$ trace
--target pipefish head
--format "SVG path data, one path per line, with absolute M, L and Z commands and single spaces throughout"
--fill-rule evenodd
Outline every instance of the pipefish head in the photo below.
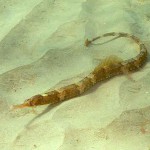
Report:
M 37 95 L 36 95 L 26 100 L 24 103 L 27 103 L 28 107 L 33 107 L 34 106 L 41 105 L 42 104 L 43 96 L 39 94 Z

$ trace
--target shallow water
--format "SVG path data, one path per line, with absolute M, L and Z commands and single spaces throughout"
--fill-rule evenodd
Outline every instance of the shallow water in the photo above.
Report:
M 14 110 L 10 110 L 10 106 L 23 103 L 25 99 L 48 90 L 60 87 L 77 82 L 86 76 L 106 57 L 112 55 L 116 55 L 124 60 L 135 57 L 139 53 L 137 45 L 131 40 L 124 38 L 119 38 L 113 39 L 108 37 L 97 41 L 89 47 L 84 47 L 84 42 L 87 38 L 91 39 L 102 34 L 110 32 L 126 32 L 134 35 L 140 38 L 146 46 L 149 52 L 150 40 L 150 19 L 149 12 L 150 2 L 147 0 L 126 0 L 122 1 L 118 0 L 111 1 L 95 0 L 75 0 L 77 1 L 69 0 L 64 1 L 58 0 L 36 0 L 28 1 L 10 0 L 6 1 L 0 0 L 0 34 L 0 117 L 1 121 L 0 128 L 0 149 L 7 150 L 28 150 L 32 149 L 45 150 L 93 150 L 113 150 L 111 149 L 120 150 L 133 150 L 150 149 L 149 139 L 150 131 L 150 117 L 149 113 L 150 101 L 150 79 L 149 56 L 145 66 L 141 70 L 129 75 L 134 81 L 130 80 L 127 75 L 118 76 L 98 84 L 80 96 L 58 104 L 41 106 L 37 107 L 33 110 L 29 108 Z

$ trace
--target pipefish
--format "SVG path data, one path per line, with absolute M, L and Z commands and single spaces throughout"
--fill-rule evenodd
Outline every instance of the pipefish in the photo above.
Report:
M 119 32 L 119 33 L 114 32 L 110 32 L 97 37 L 90 40 L 87 39 L 85 42 L 85 46 L 89 46 L 93 42 L 98 39 L 109 36 L 115 36 L 129 38 L 134 41 L 138 45 L 140 50 L 139 54 L 135 57 L 128 60 L 123 60 L 116 56 L 110 56 L 106 58 L 97 66 L 94 69 L 91 73 L 81 80 L 79 82 L 62 87 L 58 89 L 46 92 L 43 94 L 38 94 L 24 101 L 24 103 L 16 105 L 13 106 L 14 109 L 19 108 L 32 107 L 40 105 L 50 104 L 54 104 L 60 102 L 76 97 L 80 95 L 89 89 L 97 83 L 120 74 L 124 74 L 126 72 L 132 72 L 137 70 L 142 67 L 145 63 L 147 59 L 147 54 L 148 56 L 147 50 L 145 46 L 140 40 L 140 39 L 133 35 L 126 33 Z

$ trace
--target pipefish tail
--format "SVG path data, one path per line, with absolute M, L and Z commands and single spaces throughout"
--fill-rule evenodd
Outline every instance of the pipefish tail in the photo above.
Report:
M 120 33 L 112 32 L 111 33 L 107 33 L 101 36 L 99 36 L 90 40 L 87 39 L 85 42 L 85 46 L 89 46 L 93 42 L 98 39 L 109 36 L 115 36 L 128 38 L 132 40 L 138 45 L 140 50 L 139 54 L 135 57 L 128 60 L 124 60 L 124 61 L 118 57 L 113 55 L 106 58 L 97 66 L 95 68 L 92 72 L 80 81 L 76 83 L 69 85 L 60 88 L 55 90 L 49 91 L 43 94 L 39 94 L 32 97 L 28 99 L 23 103 L 18 105 L 14 105 L 13 107 L 14 109 L 21 108 L 38 106 L 39 105 L 52 104 L 67 100 L 76 97 L 80 95 L 89 89 L 97 83 L 120 74 L 124 74 L 125 71 L 130 72 L 136 71 L 144 65 L 147 59 L 147 54 L 148 56 L 147 50 L 145 46 L 140 40 L 140 39 L 133 35 L 126 33 L 118 32 Z

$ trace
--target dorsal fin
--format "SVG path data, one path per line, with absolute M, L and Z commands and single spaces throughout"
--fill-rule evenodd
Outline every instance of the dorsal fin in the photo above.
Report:
M 101 62 L 99 67 L 102 66 L 100 67 L 108 66 L 112 66 L 114 64 L 121 63 L 123 60 L 119 57 L 115 55 L 111 55 L 102 60 L 102 62 Z

